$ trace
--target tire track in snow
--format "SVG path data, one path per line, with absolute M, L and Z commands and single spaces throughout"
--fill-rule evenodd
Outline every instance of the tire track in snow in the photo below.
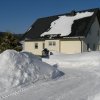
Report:
M 17 91 L 14 91 L 14 92 L 7 95 L 1 96 L 0 97 L 1 99 L 5 99 L 11 96 L 16 96 L 21 94 L 22 92 L 24 95 L 24 91 L 25 91 L 29 90 L 33 88 L 39 88 L 37 89 L 39 90 L 34 92 L 36 93 L 41 90 L 42 90 L 41 86 L 42 87 L 46 86 L 47 89 L 47 86 L 60 82 L 66 81 L 72 79 L 77 78 L 79 77 L 74 77 L 68 78 L 64 77 L 58 80 L 55 80 L 47 82 L 40 84 L 36 85 L 38 84 L 35 85 L 34 83 L 33 85 L 26 88 L 23 88 Z
M 25 88 L 23 88 L 19 90 L 14 92 L 7 95 L 0 96 L 1 99 L 6 99 L 11 96 L 23 95 L 25 92 L 26 91 L 27 91 L 34 88 L 37 90 L 33 92 L 35 93 L 39 93 L 38 92 L 42 91 L 43 88 L 40 87 L 42 87 L 46 88 L 46 89 L 54 84 L 57 84 L 61 82 L 62 84 L 65 80 L 66 81 L 68 82 L 69 80 L 78 79 L 79 79 L 79 78 L 84 80 L 85 77 L 85 80 L 88 75 L 84 76 L 83 76 L 82 72 L 81 75 L 77 75 L 75 76 L 71 75 L 71 77 L 66 75 L 63 76 L 58 79 L 55 79 L 51 81 L 47 81 L 42 83 L 41 85 L 41 83 L 37 84 L 37 83 L 32 85 Z M 56 95 L 60 98 L 63 98 L 64 96 L 64 92 L 62 97 L 62 94 L 58 96 L 59 95 Z M 54 96 L 53 97 L 49 97 L 50 100 L 54 100 L 51 98 L 55 97 L 56 98 L 58 97 Z M 59 98 L 58 100 L 60 100 Z M 70 75 L 70 74 L 69 73 L 69 75 Z
M 79 84 L 79 86 L 77 88 L 74 88 L 69 91 L 67 94 L 66 91 L 62 91 L 62 94 L 59 94 L 59 95 L 58 94 L 53 96 L 50 96 L 50 97 L 49 96 L 47 100 L 64 100 L 64 98 L 66 98 L 66 100 L 69 100 L 70 98 L 68 98 L 68 97 L 72 97 L 72 95 L 73 93 L 80 93 L 76 91 L 79 91 L 80 89 L 83 90 L 83 88 L 89 87 L 93 85 L 91 84 L 92 81 L 89 81 L 84 84 L 84 83 L 83 84 Z M 74 100 L 88 100 L 84 98 L 84 96 L 83 96 L 83 98 L 80 96 L 78 98 L 75 99 L 74 97 Z M 87 96 L 88 99 L 88 94 L 84 94 L 82 93 L 84 95 L 87 95 L 85 97 Z M 93 89 L 89 90 L 89 93 Z M 78 99 L 78 98 L 81 98 L 81 99 Z M 87 90 L 88 91 L 88 90 Z M 67 97 L 67 98 L 66 97 Z M 72 99 L 71 100 L 72 100 Z

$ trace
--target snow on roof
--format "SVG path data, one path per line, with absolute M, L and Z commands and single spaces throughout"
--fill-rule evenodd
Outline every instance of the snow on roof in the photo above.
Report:
M 29 27 L 27 31 L 27 32 L 33 28 L 31 27 Z
M 53 34 L 61 34 L 61 36 L 67 36 L 71 33 L 71 29 L 72 25 L 74 22 L 74 20 L 76 20 L 86 17 L 92 16 L 94 12 L 80 12 L 82 13 L 78 13 L 74 16 L 64 16 L 66 15 L 62 16 L 59 16 L 59 18 L 51 23 L 50 29 L 46 32 L 42 33 L 41 36 L 43 36 Z

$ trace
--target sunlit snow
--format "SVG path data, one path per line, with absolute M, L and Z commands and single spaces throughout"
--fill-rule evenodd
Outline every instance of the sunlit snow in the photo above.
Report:
M 27 52 L 19 52 L 12 50 L 8 50 L 4 51 L 4 52 L 0 54 L 0 91 L 4 91 L 12 88 L 22 87 L 26 85 L 30 85 L 28 84 L 33 83 L 37 81 L 42 80 L 53 79 L 59 76 L 60 74 L 60 72 L 54 67 L 50 66 L 50 65 L 43 62 L 42 62 L 40 58 L 35 56 L 35 55 L 32 54 Z
M 70 34 L 71 33 L 71 29 L 72 25 L 74 22 L 74 20 L 77 20 L 83 18 L 88 17 L 93 15 L 93 12 L 81 12 L 83 13 L 78 13 L 74 16 L 64 16 L 66 15 L 62 16 L 59 16 L 59 18 L 51 23 L 50 30 L 41 34 L 41 36 L 43 36 L 53 34 L 61 34 L 61 36 L 66 36 Z
M 64 73 L 61 77 L 54 79 L 50 78 L 52 79 L 48 81 L 41 81 L 37 83 L 37 82 L 28 86 L 22 87 L 24 88 L 19 88 L 19 90 L 12 90 L 14 91 L 9 90 L 8 92 L 1 94 L 0 95 L 0 100 L 23 100 L 45 100 L 100 100 L 100 51 L 95 51 L 97 52 L 88 52 L 77 54 L 73 54 L 71 55 L 67 54 L 63 54 L 55 52 L 53 52 L 53 56 L 52 54 L 49 58 L 44 58 L 41 60 L 55 67 L 53 68 L 57 68 L 60 70 Z M 45 70 L 42 63 L 36 63 L 37 66 L 41 65 L 42 68 L 43 66 L 43 70 Z M 50 71 L 49 69 L 48 73 L 46 70 L 46 76 Z M 35 55 L 34 58 L 35 60 L 35 58 L 39 60 Z M 5 58 L 4 56 L 5 60 L 8 55 L 5 55 L 6 56 Z M 4 77 L 4 74 L 2 74 L 2 77 Z M 20 60 L 23 61 L 21 59 L 17 60 L 20 61 Z M 30 56 L 32 59 L 31 55 L 30 53 Z M 18 62 L 16 63 L 20 64 Z M 9 67 L 6 68 L 9 69 Z M 36 69 L 35 72 L 37 72 Z M 35 62 L 34 60 L 32 61 Z M 31 67 L 30 65 L 29 68 Z M 3 58 L 3 56 L 1 57 Z M 14 59 L 13 61 L 15 61 Z M 6 70 L 5 72 L 7 72 Z M 48 67 L 47 68 L 48 70 Z

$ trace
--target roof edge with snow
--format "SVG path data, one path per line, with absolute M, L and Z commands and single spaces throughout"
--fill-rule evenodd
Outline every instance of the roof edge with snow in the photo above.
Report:
M 86 36 L 93 22 L 95 17 L 97 16 L 97 17 L 100 23 L 100 9 L 98 8 L 94 8 L 96 9 L 91 9 L 80 11 L 71 11 L 73 12 L 58 15 L 52 16 L 41 18 L 40 18 L 37 20 L 36 21 L 31 27 L 29 31 L 26 32 L 23 36 L 24 40 L 26 38 L 30 40 L 33 39 L 43 38 L 40 36 L 44 36 L 42 37 L 49 35 L 49 34 L 42 35 L 44 34 L 42 33 L 46 33 L 50 32 L 50 34 L 55 34 L 53 35 L 57 34 L 58 38 L 61 37 L 75 37 Z M 62 26 L 60 25 L 61 23 L 61 19 L 62 21 L 65 17 L 66 22 L 67 20 L 67 18 L 72 18 L 72 17 L 74 18 L 78 16 L 80 13 L 81 18 L 78 18 L 74 19 L 70 26 L 71 26 L 71 30 L 68 31 L 70 32 L 65 34 L 65 33 L 67 31 L 63 29 L 63 31 L 59 30 L 62 28 L 55 27 L 55 22 L 57 27 L 57 23 L 58 23 L 58 26 Z M 88 12 L 87 16 L 82 15 L 84 16 L 82 17 L 81 15 L 86 13 L 87 12 Z M 66 29 L 66 27 L 65 23 L 62 23 L 65 28 Z M 58 20 L 58 18 L 60 22 L 58 22 L 57 22 Z M 58 33 L 60 32 L 65 32 L 63 33 Z M 60 18 L 63 16 L 64 18 Z M 53 30 L 52 28 L 53 25 Z M 56 34 L 55 32 L 56 29 Z M 70 29 L 69 27 L 68 29 Z M 62 34 L 64 35 L 61 35 Z

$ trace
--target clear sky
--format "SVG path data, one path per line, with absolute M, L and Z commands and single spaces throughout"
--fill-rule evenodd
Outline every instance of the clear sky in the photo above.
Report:
M 32 24 L 37 18 L 44 17 L 52 15 L 60 14 L 68 12 L 72 10 L 83 10 L 93 8 L 100 8 L 100 0 L 0 0 L 0 31 L 7 31 L 17 33 L 24 33 Z

